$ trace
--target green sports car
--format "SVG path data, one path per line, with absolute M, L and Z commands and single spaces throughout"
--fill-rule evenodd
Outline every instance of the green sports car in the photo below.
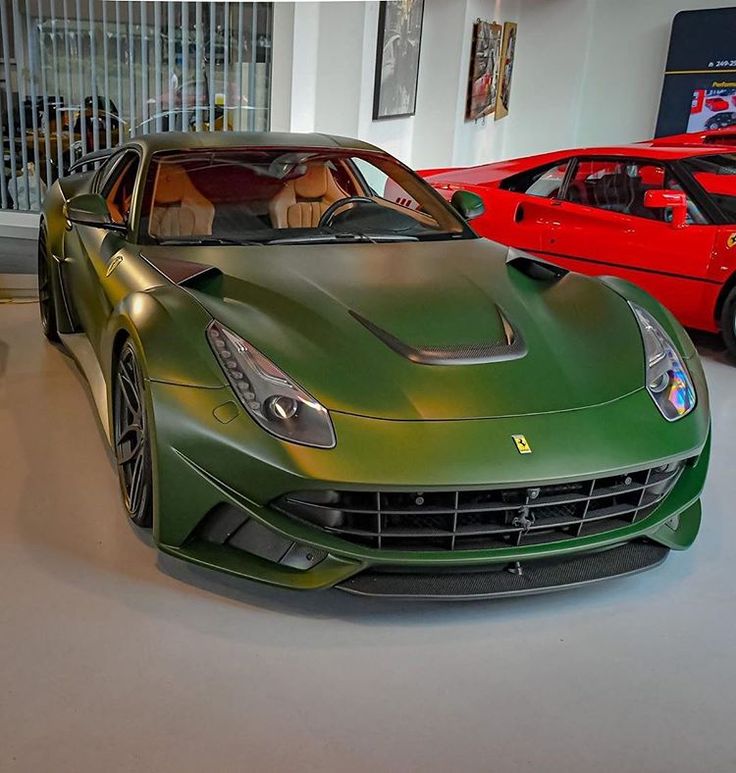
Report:
M 711 436 L 707 388 L 698 355 L 684 330 L 662 306 L 635 286 L 616 279 L 584 277 L 477 237 L 466 221 L 483 210 L 477 196 L 459 191 L 449 205 L 408 168 L 374 146 L 337 136 L 227 133 L 149 135 L 81 160 L 75 173 L 55 183 L 46 197 L 39 238 L 39 292 L 43 332 L 71 352 L 85 375 L 115 456 L 125 505 L 135 524 L 153 527 L 154 541 L 165 553 L 247 578 L 300 590 L 336 587 L 356 594 L 428 598 L 478 598 L 543 591 L 628 574 L 659 564 L 672 549 L 686 549 L 697 535 Z

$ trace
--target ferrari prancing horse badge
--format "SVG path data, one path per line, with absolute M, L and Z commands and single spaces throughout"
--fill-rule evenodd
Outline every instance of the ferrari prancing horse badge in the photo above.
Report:
M 532 450 L 524 435 L 519 434 L 517 435 L 511 435 L 518 452 L 521 454 L 531 454 Z

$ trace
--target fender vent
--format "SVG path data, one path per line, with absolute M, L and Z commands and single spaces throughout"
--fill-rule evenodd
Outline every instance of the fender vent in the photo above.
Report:
M 173 258 L 151 257 L 144 255 L 141 251 L 140 256 L 173 283 L 182 286 L 189 286 L 197 289 L 198 284 L 207 280 L 218 279 L 222 276 L 221 270 L 213 266 L 192 261 L 180 260 Z
M 566 269 L 531 255 L 509 248 L 507 256 L 506 263 L 525 275 L 535 280 L 551 282 L 560 280 L 569 273 Z

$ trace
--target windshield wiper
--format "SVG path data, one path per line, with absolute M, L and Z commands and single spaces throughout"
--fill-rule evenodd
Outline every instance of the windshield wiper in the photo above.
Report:
M 401 234 L 393 234 L 389 233 L 383 234 L 364 234 L 355 234 L 355 236 L 360 237 L 359 241 L 368 241 L 373 243 L 384 242 L 402 242 L 419 241 L 419 237 L 413 235 Z
M 276 238 L 265 242 L 269 245 L 280 245 L 316 243 L 340 243 L 363 242 L 373 243 L 382 242 L 395 242 L 418 241 L 418 237 L 414 236 L 395 234 L 376 234 L 354 233 L 336 233 L 334 234 L 306 234 L 297 236 Z
M 202 238 L 178 239 L 171 239 L 159 240 L 156 244 L 163 245 L 171 245 L 188 246 L 195 245 L 199 246 L 216 245 L 256 246 L 263 246 L 266 242 L 250 240 L 241 240 L 232 238 L 220 237 L 200 237 Z

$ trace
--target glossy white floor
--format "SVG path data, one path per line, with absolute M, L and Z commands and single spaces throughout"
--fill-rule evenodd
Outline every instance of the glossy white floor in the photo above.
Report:
M 735 500 L 736 371 L 709 340 L 703 349 L 714 409 L 713 465 L 704 498 L 705 526 L 693 550 L 672 555 L 665 565 L 649 573 L 572 592 L 491 603 L 387 603 L 330 592 L 309 596 L 271 590 L 157 556 L 146 535 L 128 525 L 118 498 L 117 482 L 88 393 L 72 362 L 40 337 L 35 304 L 0 306 L 0 771 L 339 771 L 577 771 L 717 773 L 735 770 L 736 650 Z

